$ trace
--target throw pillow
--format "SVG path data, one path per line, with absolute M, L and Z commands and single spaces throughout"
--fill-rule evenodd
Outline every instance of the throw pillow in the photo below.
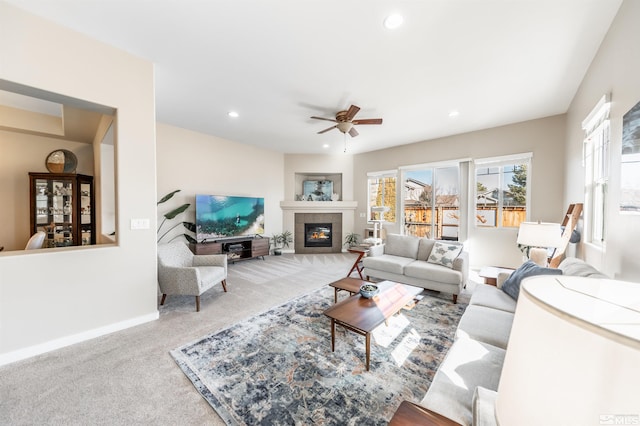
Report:
M 447 243 L 439 241 L 436 241 L 433 246 L 432 250 L 426 262 L 437 264 L 451 268 L 453 268 L 453 264 L 454 260 L 458 257 L 462 250 L 463 246 L 459 244 Z
M 541 267 L 532 261 L 529 260 L 523 264 L 517 269 L 506 279 L 501 288 L 501 290 L 517 301 L 519 294 L 521 281 L 525 278 L 538 275 L 562 275 L 562 270 L 558 269 Z

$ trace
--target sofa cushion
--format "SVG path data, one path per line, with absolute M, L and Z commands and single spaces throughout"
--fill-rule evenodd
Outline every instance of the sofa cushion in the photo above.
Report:
M 471 305 L 466 308 L 465 312 L 461 318 L 456 331 L 456 338 L 466 337 L 490 344 L 506 350 L 514 317 L 516 314 L 483 306 Z
M 405 266 L 416 261 L 412 258 L 404 257 L 386 254 L 383 255 L 363 258 L 363 266 L 368 269 L 372 269 L 397 274 L 403 274 Z
M 559 269 L 541 267 L 532 261 L 527 261 L 517 269 L 506 279 L 501 288 L 501 289 L 515 300 L 517 300 L 519 295 L 521 280 L 528 277 L 540 275 L 562 275 L 563 271 Z
M 420 404 L 453 420 L 463 425 L 470 425 L 472 421 L 471 405 L 476 387 L 480 386 L 490 390 L 497 391 L 506 350 L 485 343 L 461 337 L 454 342 L 436 373 L 427 393 Z
M 452 268 L 454 260 L 458 257 L 461 252 L 463 248 L 462 244 L 450 242 L 436 241 L 429 256 L 427 260 L 428 262 Z
M 386 239 L 384 253 L 391 255 L 416 259 L 419 245 L 419 238 L 412 236 L 407 236 L 396 234 L 388 234 Z
M 462 281 L 462 273 L 458 271 L 435 264 L 420 260 L 416 260 L 407 264 L 404 268 L 404 275 L 410 277 L 439 282 L 447 284 L 460 284 Z
M 603 274 L 595 268 L 581 259 L 569 257 L 564 259 L 560 264 L 558 268 L 563 271 L 563 275 L 567 275 L 583 277 L 596 278 L 609 278 Z
M 418 250 L 417 259 L 420 260 L 426 261 L 430 255 L 432 250 L 435 243 L 435 240 L 428 238 L 423 237 L 419 239 L 419 246 Z
M 472 406 L 473 426 L 493 426 L 497 425 L 497 422 L 495 414 L 495 404 L 497 397 L 497 392 L 478 386 L 475 390 L 472 402 Z
M 484 284 L 477 284 L 469 301 L 469 305 L 483 306 L 508 312 L 514 313 L 516 308 L 516 301 L 500 289 L 495 286 Z

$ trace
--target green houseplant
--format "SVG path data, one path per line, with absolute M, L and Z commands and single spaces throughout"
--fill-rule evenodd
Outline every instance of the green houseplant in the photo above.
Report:
M 158 225 L 157 235 L 160 235 L 157 240 L 158 243 L 171 231 L 182 224 L 188 231 L 195 233 L 196 231 L 196 227 L 194 223 L 190 222 L 180 222 L 172 226 L 161 235 L 160 234 L 162 228 L 167 220 L 172 220 L 177 216 L 187 210 L 191 203 L 185 203 L 171 210 L 163 215 L 163 219 L 159 226 Z M 169 201 L 180 190 L 178 189 L 169 193 L 160 199 L 156 204 L 159 205 Z M 188 242 L 193 243 L 197 243 L 196 239 L 185 232 L 183 235 Z M 181 235 L 175 235 L 170 241 L 180 236 Z
M 274 246 L 274 255 L 281 255 L 284 247 L 288 248 L 290 243 L 293 242 L 292 233 L 288 229 L 279 234 L 273 234 L 272 238 L 272 242 Z
M 356 233 L 353 232 L 351 233 L 346 234 L 345 239 L 344 245 L 349 247 L 350 248 L 357 245 L 359 243 L 360 235 Z

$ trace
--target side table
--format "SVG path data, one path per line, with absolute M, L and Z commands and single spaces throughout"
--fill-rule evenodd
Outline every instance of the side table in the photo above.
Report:
M 511 268 L 495 267 L 492 266 L 482 267 L 478 275 L 484 279 L 484 283 L 490 285 L 497 286 L 497 278 L 500 272 L 511 272 L 515 269 Z
M 349 278 L 353 272 L 356 271 L 358 272 L 360 279 L 364 279 L 362 273 L 363 268 L 360 264 L 361 260 L 369 253 L 369 249 L 362 247 L 351 247 L 346 250 L 350 253 L 354 253 L 359 255 L 358 256 L 353 265 L 351 269 L 347 275 Z
M 417 425 L 434 426 L 461 426 L 457 422 L 421 406 L 405 400 L 401 404 L 395 413 L 388 426 L 413 426 Z

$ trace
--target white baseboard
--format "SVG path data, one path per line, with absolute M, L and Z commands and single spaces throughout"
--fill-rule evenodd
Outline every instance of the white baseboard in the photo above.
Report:
M 159 319 L 159 311 L 123 321 L 94 329 L 89 330 L 73 335 L 67 336 L 7 353 L 0 354 L 0 366 L 5 365 L 68 346 L 129 328 Z

